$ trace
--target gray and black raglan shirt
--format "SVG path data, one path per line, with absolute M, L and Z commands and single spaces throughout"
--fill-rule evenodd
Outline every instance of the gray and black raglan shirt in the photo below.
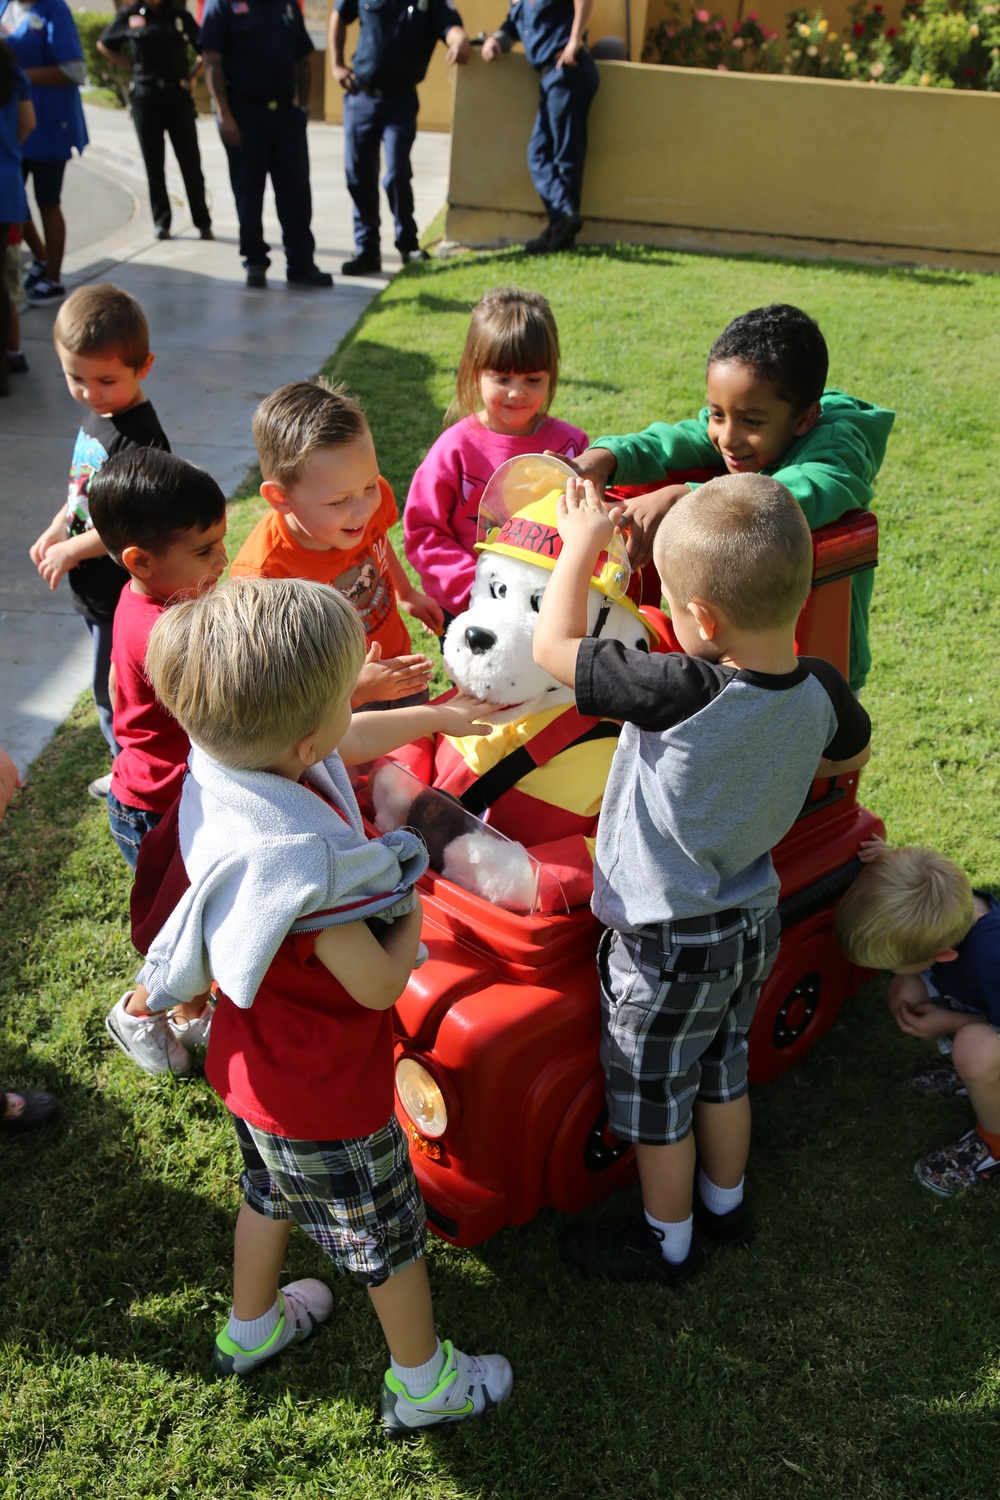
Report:
M 742 907 L 763 912 L 775 906 L 780 885 L 769 852 L 792 825 L 808 794 L 821 757 L 846 761 L 861 752 L 870 740 L 870 720 L 835 667 L 819 658 L 801 658 L 790 674 L 770 675 L 727 667 L 678 653 L 646 654 L 613 641 L 587 637 L 581 644 L 577 660 L 575 691 L 579 712 L 624 720 L 601 809 L 596 846 L 593 910 L 603 924 L 621 931 Z

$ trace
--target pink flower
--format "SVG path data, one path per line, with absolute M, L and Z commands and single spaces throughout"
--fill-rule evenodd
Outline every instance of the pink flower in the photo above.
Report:
M 723 73 L 728 73 L 729 70 L 727 66 L 721 63 L 720 62 L 717 66 L 716 70 Z
M 886 37 L 890 39 L 897 35 L 897 28 L 893 27 L 888 27 L 886 33 Z
M 759 18 L 759 12 L 754 11 L 749 14 L 747 18 L 748 22 L 757 22 Z
M 743 38 L 738 36 L 734 36 L 731 41 L 731 44 L 734 49 L 739 50 L 743 48 L 745 44 Z
M 699 23 L 704 25 L 708 23 L 710 19 L 710 15 L 708 11 L 704 9 L 700 9 L 695 12 L 695 18 Z

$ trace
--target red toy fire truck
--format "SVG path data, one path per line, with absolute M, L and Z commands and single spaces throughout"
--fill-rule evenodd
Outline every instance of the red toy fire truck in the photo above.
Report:
M 599 1000 L 595 955 L 600 929 L 586 905 L 549 917 L 504 911 L 429 871 L 420 884 L 429 958 L 415 973 L 396 1007 L 396 1111 L 411 1140 L 411 1155 L 434 1231 L 462 1247 L 477 1244 L 507 1225 L 523 1225 L 547 1205 L 566 1213 L 586 1209 L 633 1178 L 633 1151 L 607 1132 L 599 1048 Z M 773 853 L 781 885 L 782 940 L 778 960 L 764 988 L 750 1036 L 750 1081 L 766 1083 L 794 1064 L 828 1031 L 861 977 L 833 943 L 832 920 L 837 900 L 860 868 L 855 854 L 862 839 L 884 835 L 883 823 L 857 801 L 858 773 L 816 782 L 793 827 Z M 877 565 L 877 522 L 870 512 L 856 512 L 814 533 L 814 585 L 798 626 L 797 650 L 827 658 L 847 674 L 851 574 Z

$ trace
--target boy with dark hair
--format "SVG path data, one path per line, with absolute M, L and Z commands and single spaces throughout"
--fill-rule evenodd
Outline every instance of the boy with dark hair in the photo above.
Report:
M 838 904 L 833 933 L 846 955 L 861 967 L 893 970 L 886 998 L 891 1015 L 904 1033 L 936 1044 L 953 1066 L 926 1071 L 908 1085 L 918 1095 L 967 1095 L 975 1113 L 975 1126 L 954 1145 L 929 1152 L 913 1168 L 922 1185 L 943 1198 L 1000 1178 L 1000 902 L 986 890 L 973 890 L 967 875 L 950 859 L 932 850 L 912 847 L 891 848 L 879 839 L 863 843 L 858 853 L 866 868 Z
M 118 753 L 108 681 L 115 609 L 130 574 L 114 561 L 91 520 L 88 497 L 91 481 L 109 456 L 131 448 L 169 450 L 170 445 L 141 384 L 153 365 L 147 322 L 139 304 L 128 293 L 109 283 L 80 287 L 61 305 L 53 330 L 56 352 L 73 399 L 89 409 L 78 430 L 71 466 L 68 498 L 30 549 L 30 557 L 52 590 L 67 573 L 76 610 L 83 615 L 94 644 L 92 686 L 102 732 L 113 756 Z M 103 801 L 110 787 L 110 775 L 91 783 L 90 794 Z
M 895 413 L 825 387 L 828 367 L 827 344 L 816 322 L 800 309 L 783 303 L 755 309 L 734 320 L 711 347 L 706 371 L 708 404 L 696 418 L 673 424 L 657 422 L 638 434 L 600 438 L 573 465 L 601 488 L 610 481 L 625 486 L 650 484 L 672 473 L 716 467 L 734 474 L 767 473 L 781 482 L 795 497 L 813 531 L 852 510 L 870 507 L 874 481 L 882 462 Z M 630 529 L 629 551 L 635 563 L 648 559 L 657 525 L 677 500 L 698 487 L 694 482 L 668 485 L 628 501 L 622 520 Z M 849 684 L 856 693 L 864 684 L 872 661 L 867 630 L 874 574 L 869 569 L 852 577 Z
M 761 988 L 776 958 L 780 933 L 777 878 L 769 851 L 791 827 L 816 775 L 834 776 L 862 766 L 868 758 L 870 722 L 837 670 L 828 662 L 794 655 L 795 622 L 811 586 L 812 548 L 808 526 L 788 490 L 763 474 L 722 475 L 672 507 L 656 534 L 655 560 L 682 652 L 650 655 L 587 634 L 587 593 L 598 556 L 609 544 L 618 512 L 605 510 L 593 483 L 571 481 L 559 506 L 560 557 L 543 596 L 534 638 L 535 661 L 575 691 L 579 711 L 623 720 L 597 828 L 593 909 L 607 928 L 598 951 L 602 1004 L 602 1057 L 610 1129 L 635 1146 L 645 1218 L 618 1226 L 572 1225 L 561 1238 L 564 1257 L 588 1274 L 674 1284 L 697 1274 L 704 1260 L 692 1226 L 696 1161 L 702 1235 L 719 1243 L 745 1244 L 754 1232 L 742 1185 L 750 1138 L 746 1042 Z
M 422 654 L 414 654 L 399 604 L 432 631 L 444 627 L 441 606 L 412 585 L 386 533 L 399 517 L 391 487 L 381 475 L 370 429 L 360 406 L 343 387 L 301 380 L 281 387 L 264 400 L 253 415 L 253 433 L 263 477 L 261 493 L 270 508 L 245 541 L 233 562 L 232 577 L 307 578 L 336 587 L 355 606 L 364 626 L 369 650 L 352 697 L 352 706 L 379 709 L 427 702 L 432 662 Z
M 190 746 L 184 730 L 158 700 L 146 673 L 145 662 L 149 633 L 166 608 L 215 585 L 225 567 L 226 499 L 208 472 L 172 454 L 142 448 L 110 457 L 92 482 L 90 493 L 91 519 L 111 553 L 121 561 L 132 580 L 121 593 L 113 626 L 112 673 L 115 736 L 121 748 L 114 764 L 107 802 L 111 832 L 129 867 L 135 871 L 143 836 L 160 821 L 180 793 Z M 148 1073 L 190 1071 L 190 1051 L 205 1044 L 210 1016 L 207 993 L 177 1008 L 169 1018 L 128 1009 L 129 996 L 124 996 L 106 1018 L 107 1031 L 118 1046 Z

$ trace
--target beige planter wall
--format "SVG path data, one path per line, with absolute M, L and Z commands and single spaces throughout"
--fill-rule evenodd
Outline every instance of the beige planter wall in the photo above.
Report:
M 975 263 L 1000 268 L 1000 98 L 994 95 L 730 74 L 625 63 L 600 63 L 601 87 L 592 109 L 582 211 L 587 221 L 582 242 L 610 243 L 619 238 L 652 242 L 773 248 L 776 241 L 801 242 L 802 249 L 851 254 L 879 248 L 893 259 L 973 257 Z M 476 55 L 456 80 L 447 237 L 476 245 L 522 240 L 544 221 L 525 163 L 537 96 L 537 78 L 518 53 L 488 66 Z M 504 121 L 503 149 L 497 149 L 497 121 Z

